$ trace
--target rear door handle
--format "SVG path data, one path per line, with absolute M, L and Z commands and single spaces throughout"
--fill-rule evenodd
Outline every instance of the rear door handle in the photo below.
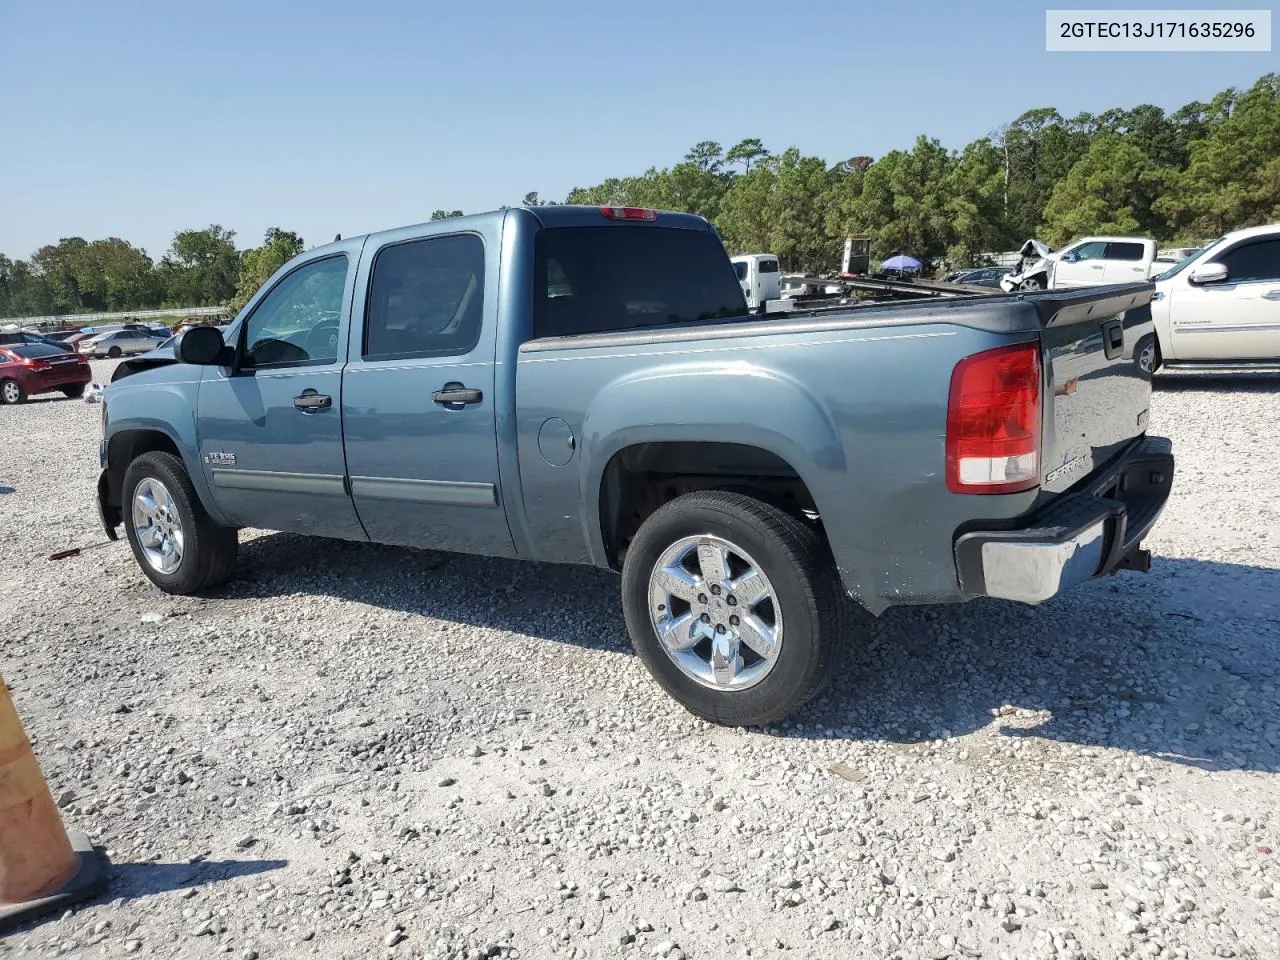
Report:
M 1280 289 L 1276 289 L 1274 290 L 1270 290 L 1263 294 L 1263 299 L 1274 301 L 1280 301 Z
M 321 395 L 312 390 L 308 390 L 293 399 L 293 405 L 298 409 L 306 411 L 326 409 L 332 406 L 332 398 L 327 395 Z
M 467 387 L 459 382 L 448 382 L 441 389 L 434 392 L 432 398 L 434 402 L 443 405 L 465 405 L 479 403 L 483 400 L 482 390 Z

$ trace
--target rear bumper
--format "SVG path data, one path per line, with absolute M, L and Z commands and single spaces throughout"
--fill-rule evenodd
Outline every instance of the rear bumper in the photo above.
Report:
M 1171 491 L 1174 467 L 1171 441 L 1161 437 L 1143 437 L 1088 482 L 1083 489 L 1063 496 L 1011 529 L 966 531 L 957 538 L 954 550 L 961 589 L 967 596 L 986 596 L 1037 604 L 1083 581 L 1125 569 L 1147 570 L 1148 556 L 1139 545 L 1161 514 Z

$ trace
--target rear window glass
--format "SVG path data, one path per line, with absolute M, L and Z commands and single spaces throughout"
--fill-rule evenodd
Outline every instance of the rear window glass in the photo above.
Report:
M 740 316 L 747 312 L 743 293 L 720 241 L 709 231 L 617 225 L 612 226 L 551 228 L 540 231 L 535 242 L 535 288 L 534 337 L 564 336 L 625 330 Z
M 1107 244 L 1106 255 L 1107 259 L 1123 261 L 1141 261 L 1144 257 L 1144 245 L 1140 243 L 1124 242 L 1110 242 Z
M 779 265 L 777 259 L 760 260 L 758 269 L 761 274 L 779 273 Z
M 34 359 L 55 356 L 68 356 L 67 352 L 51 345 L 39 343 L 35 344 L 8 345 L 5 349 L 14 354 L 21 357 Z

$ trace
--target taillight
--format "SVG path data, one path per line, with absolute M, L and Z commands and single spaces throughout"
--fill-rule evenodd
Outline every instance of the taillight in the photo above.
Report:
M 624 220 L 647 221 L 656 220 L 657 212 L 652 209 L 632 207 L 600 206 L 600 213 L 609 219 Z
M 997 348 L 965 358 L 955 368 L 951 377 L 946 434 L 946 480 L 949 491 L 956 493 L 1011 493 L 1035 487 L 1039 482 L 1039 451 L 1041 427 L 1041 375 L 1039 345 L 1035 342 Z

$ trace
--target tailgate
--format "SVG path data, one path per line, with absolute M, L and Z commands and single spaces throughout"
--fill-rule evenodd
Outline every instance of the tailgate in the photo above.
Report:
M 1100 467 L 1146 430 L 1151 390 L 1150 376 L 1139 369 L 1136 359 L 1139 341 L 1155 335 L 1149 306 L 1155 287 L 1146 282 L 1027 296 L 1040 315 L 1046 372 L 1042 454 L 1042 490 L 1054 494 L 1065 491 Z

